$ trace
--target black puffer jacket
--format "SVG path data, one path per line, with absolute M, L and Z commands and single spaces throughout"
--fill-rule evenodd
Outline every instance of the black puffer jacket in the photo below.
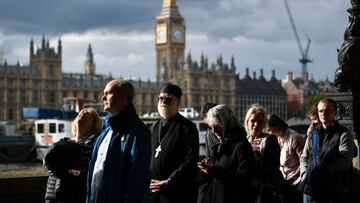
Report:
M 52 145 L 46 154 L 44 160 L 44 167 L 48 170 L 49 176 L 46 189 L 45 200 L 51 200 L 51 202 L 59 202 L 70 203 L 85 202 L 86 192 L 86 183 L 87 169 L 96 137 L 95 136 L 91 136 L 77 143 L 73 142 L 68 138 L 64 138 Z

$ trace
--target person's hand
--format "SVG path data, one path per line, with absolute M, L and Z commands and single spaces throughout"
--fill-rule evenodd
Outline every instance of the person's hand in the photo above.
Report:
M 209 171 L 213 166 L 214 164 L 212 160 L 208 159 L 206 159 L 202 160 L 199 164 L 198 162 L 198 167 L 201 173 L 203 173 L 207 175 L 209 175 Z
M 69 173 L 73 175 L 74 176 L 79 176 L 81 172 L 81 170 L 77 169 L 69 169 Z
M 161 180 L 151 179 L 150 188 L 151 192 L 156 193 L 154 192 L 159 192 L 162 188 L 166 187 L 169 183 L 169 180 Z
M 307 135 L 310 135 L 311 131 L 315 129 L 317 125 L 317 122 L 313 121 L 312 120 L 310 126 L 309 126 L 307 131 Z

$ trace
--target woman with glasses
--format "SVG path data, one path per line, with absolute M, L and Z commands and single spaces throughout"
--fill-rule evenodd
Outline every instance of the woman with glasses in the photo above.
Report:
M 217 105 L 209 110 L 206 115 L 205 121 L 212 132 L 211 134 L 219 141 L 212 148 L 213 153 L 211 159 L 206 159 L 199 163 L 198 167 L 203 177 L 209 184 L 208 189 L 199 194 L 198 201 L 200 198 L 202 202 L 230 203 L 235 202 L 251 202 L 251 198 L 250 194 L 251 188 L 251 176 L 253 161 L 253 155 L 250 144 L 246 139 L 246 134 L 245 129 L 241 126 L 233 115 L 230 109 L 225 105 Z
M 266 113 L 264 108 L 258 105 L 251 107 L 247 112 L 245 118 L 244 125 L 246 129 L 247 133 L 247 138 L 250 143 L 252 147 L 255 159 L 254 174 L 254 178 L 252 182 L 253 192 L 255 202 L 283 202 L 282 193 L 284 185 L 284 181 L 281 173 L 279 169 L 280 165 L 280 147 L 277 140 L 276 136 L 263 132 L 267 122 Z

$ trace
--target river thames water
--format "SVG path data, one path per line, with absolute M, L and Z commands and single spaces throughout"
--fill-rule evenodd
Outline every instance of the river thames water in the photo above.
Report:
M 31 162 L 29 163 L 0 163 L 0 172 L 12 171 L 21 170 L 27 170 L 42 169 L 42 163 L 40 162 Z

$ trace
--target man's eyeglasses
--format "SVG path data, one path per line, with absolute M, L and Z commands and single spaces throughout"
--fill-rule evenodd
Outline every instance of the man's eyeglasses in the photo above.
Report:
M 173 97 L 171 96 L 159 96 L 158 99 L 159 102 L 166 103 L 170 103 L 172 101 Z

